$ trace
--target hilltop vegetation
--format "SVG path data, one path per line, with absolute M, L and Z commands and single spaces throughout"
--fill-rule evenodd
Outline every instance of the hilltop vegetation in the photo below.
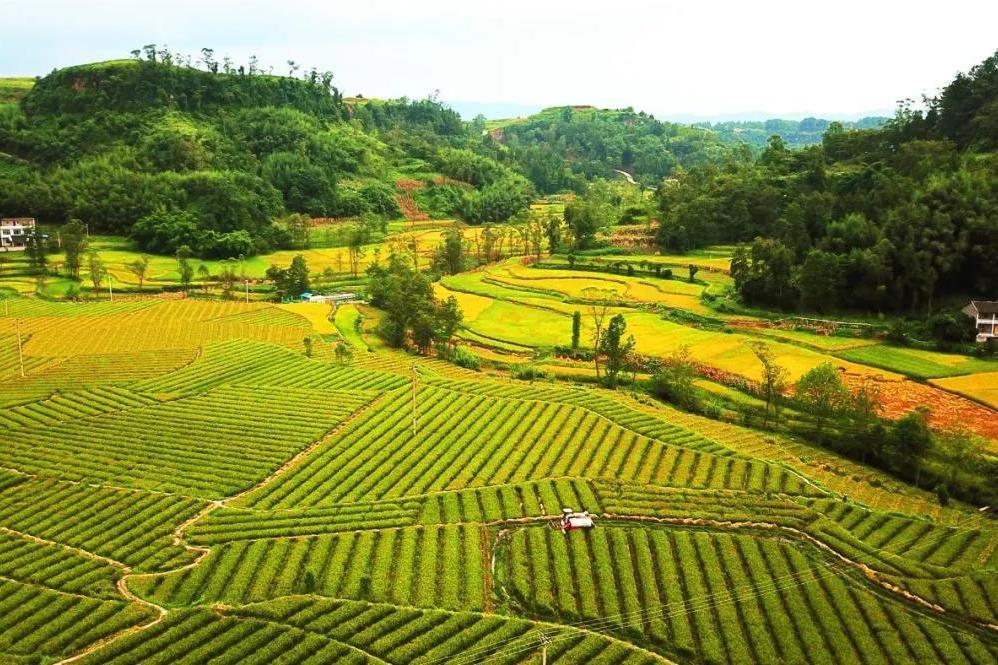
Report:
M 773 135 L 779 136 L 788 148 L 797 149 L 821 143 L 824 134 L 832 124 L 831 120 L 809 117 L 798 121 L 794 120 L 772 119 L 761 121 L 728 121 L 697 123 L 697 126 L 702 126 L 715 132 L 725 141 L 743 142 L 751 146 L 754 152 L 761 152 L 766 146 Z M 890 119 L 886 117 L 865 117 L 856 121 L 835 121 L 846 130 L 879 128 Z
M 527 180 L 473 148 L 477 146 L 456 114 L 433 100 L 401 100 L 375 105 L 346 104 L 328 72 L 307 71 L 302 77 L 266 75 L 255 66 L 221 66 L 206 52 L 201 70 L 175 54 L 149 47 L 143 57 L 59 69 L 38 81 L 18 105 L 0 109 L 0 209 L 7 215 L 31 215 L 51 224 L 77 217 L 93 231 L 128 235 L 144 219 L 146 232 L 136 237 L 142 247 L 151 235 L 169 239 L 157 249 L 171 252 L 184 243 L 203 256 L 247 255 L 292 245 L 288 225 L 277 221 L 292 212 L 317 217 L 400 216 L 398 182 L 415 182 L 419 190 L 417 203 L 431 216 L 461 215 L 472 221 L 503 221 L 528 205 L 533 193 Z
M 888 310 L 930 313 L 935 300 L 953 293 L 992 297 L 998 292 L 998 269 L 992 258 L 998 251 L 998 53 L 948 84 L 923 110 L 905 106 L 884 128 L 848 131 L 836 122 L 827 127 L 821 144 L 794 152 L 776 136 L 755 162 L 733 162 L 694 168 L 677 183 L 663 184 L 657 192 L 661 222 L 657 234 L 661 248 L 680 252 L 714 243 L 752 243 L 736 253 L 731 270 L 742 298 L 749 304 L 823 312 L 845 307 L 874 312 Z
M 493 124 L 490 134 L 510 153 L 510 157 L 541 193 L 552 193 L 565 190 L 581 190 L 587 180 L 615 177 L 615 170 L 627 171 L 640 183 L 653 187 L 678 169 L 717 162 L 734 153 L 735 145 L 723 143 L 714 133 L 699 128 L 659 121 L 649 114 L 631 109 L 614 110 L 566 106 L 550 108 L 524 119 Z

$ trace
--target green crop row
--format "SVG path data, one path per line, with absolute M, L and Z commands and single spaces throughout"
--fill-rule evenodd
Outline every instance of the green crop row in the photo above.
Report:
M 171 374 L 139 383 L 134 389 L 150 392 L 198 393 L 222 385 L 282 386 L 318 390 L 379 391 L 389 390 L 405 384 L 406 379 L 390 373 L 359 369 L 326 361 L 315 360 L 276 345 L 242 340 L 236 340 L 209 345 L 200 359 L 190 365 Z
M 0 580 L 0 653 L 35 658 L 65 656 L 93 642 L 151 617 L 151 611 L 141 606 L 118 601 L 102 600 L 54 591 L 36 586 Z
M 812 506 L 871 548 L 895 554 L 929 566 L 961 570 L 998 567 L 998 550 L 993 544 L 998 535 L 994 529 L 948 527 L 919 519 L 888 513 L 871 511 L 856 505 L 826 499 L 813 502 Z
M 209 662 L 267 665 L 274 662 L 316 665 L 335 662 L 350 665 L 374 662 L 401 663 L 464 663 L 487 662 L 502 665 L 537 662 L 540 635 L 528 621 L 495 615 L 404 608 L 353 601 L 303 598 L 290 598 L 223 611 L 223 615 L 205 610 L 183 610 L 172 612 L 164 622 L 115 642 L 83 659 L 83 665 L 198 665 Z M 553 663 L 617 663 L 639 665 L 660 662 L 648 653 L 602 637 L 568 629 L 549 628 L 545 631 L 552 639 L 547 658 Z
M 317 535 L 365 529 L 376 529 L 407 526 L 414 524 L 421 505 L 419 501 L 345 504 L 330 508 L 302 510 L 264 511 L 226 508 L 214 511 L 187 531 L 190 541 L 201 544 L 209 544 L 240 540 Z
M 558 479 L 523 483 L 432 494 L 426 497 L 417 521 L 424 524 L 472 522 L 490 522 L 520 518 L 560 515 L 562 507 L 600 512 L 600 503 L 587 481 L 575 479 Z
M 537 627 L 526 620 L 495 615 L 395 607 L 353 601 L 301 598 L 290 598 L 236 609 L 231 612 L 237 616 L 257 618 L 293 626 L 356 646 L 375 657 L 391 663 L 476 662 L 503 663 L 536 662 L 540 642 Z M 548 653 L 550 662 L 581 663 L 597 662 L 630 663 L 656 662 L 650 655 L 594 635 L 587 636 L 576 631 L 551 627 L 545 631 L 552 640 Z
M 666 485 L 802 493 L 809 490 L 800 478 L 775 465 L 666 445 L 621 427 L 584 409 L 566 404 L 493 398 L 425 387 L 419 391 L 414 435 L 411 392 L 399 391 L 355 421 L 292 472 L 248 499 L 249 504 L 259 508 L 282 508 L 331 505 L 339 501 L 363 501 L 414 496 L 443 490 L 514 483 L 553 477 L 624 479 Z
M 905 604 L 876 592 L 857 579 L 831 571 L 814 558 L 809 547 L 771 538 L 664 527 L 639 529 L 605 525 L 591 531 L 566 534 L 540 526 L 517 530 L 501 553 L 499 576 L 506 581 L 514 602 L 533 615 L 563 621 L 593 620 L 604 616 L 603 630 L 623 639 L 645 643 L 670 657 L 720 663 L 760 663 L 807 662 L 835 664 L 909 662 L 994 662 L 996 645 L 912 610 Z
M 142 570 L 157 570 L 183 564 L 190 560 L 191 556 L 185 549 L 173 545 L 170 535 L 177 525 L 194 515 L 202 507 L 200 502 L 182 497 L 136 491 L 98 488 L 52 480 L 25 480 L 0 492 L 0 525 L 38 537 L 90 551 Z
M 607 418 L 626 428 L 646 436 L 666 443 L 724 455 L 732 454 L 730 450 L 688 428 L 682 427 L 646 412 L 634 409 L 602 391 L 585 388 L 567 388 L 545 385 L 447 379 L 434 377 L 427 380 L 429 384 L 459 392 L 534 401 L 564 403 L 582 407 Z
M 157 404 L 156 400 L 148 396 L 115 387 L 104 387 L 87 390 L 57 393 L 48 399 L 0 410 L 0 429 L 45 426 L 65 421 L 73 420 Z
M 206 394 L 144 408 L 48 426 L 8 430 L 0 457 L 4 463 L 27 471 L 46 473 L 74 480 L 98 480 L 151 489 L 186 492 L 213 498 L 238 492 L 266 476 L 305 445 L 318 438 L 370 398 L 370 394 L 312 392 L 287 389 L 226 387 Z
M 116 641 L 81 660 L 84 665 L 120 664 L 165 665 L 198 665 L 220 659 L 224 662 L 245 664 L 266 665 L 278 662 L 317 665 L 336 662 L 357 665 L 370 662 L 363 654 L 340 643 L 291 627 L 267 622 L 225 617 L 203 610 L 182 610 L 171 612 L 167 619 L 150 628 Z
M 104 599 L 120 598 L 114 585 L 119 572 L 114 566 L 76 553 L 64 547 L 43 544 L 20 536 L 0 531 L 0 577 L 62 591 Z
M 198 566 L 175 573 L 135 578 L 129 582 L 133 589 L 170 607 L 217 601 L 235 604 L 260 601 L 293 594 L 314 593 L 319 595 L 392 602 L 397 604 L 458 609 L 481 609 L 484 605 L 483 531 L 478 525 L 413 527 L 364 531 L 305 538 L 238 541 L 216 546 Z
M 913 592 L 952 611 L 980 622 L 995 624 L 998 619 L 998 579 L 993 572 L 978 572 L 973 574 L 937 580 L 918 579 L 912 580 L 902 580 L 902 585 Z

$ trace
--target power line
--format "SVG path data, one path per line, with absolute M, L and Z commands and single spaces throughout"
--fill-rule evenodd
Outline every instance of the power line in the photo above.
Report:
M 630 612 L 620 613 L 574 623 L 559 624 L 560 627 L 591 631 L 597 631 L 610 628 L 642 625 L 657 616 L 670 617 L 683 613 L 701 611 L 761 596 L 815 581 L 820 578 L 831 576 L 813 569 L 809 569 L 772 578 L 768 581 L 760 584 L 751 583 L 752 591 L 738 595 L 730 588 L 678 603 L 667 603 Z M 574 633 L 548 638 L 544 630 L 530 632 L 522 636 L 466 651 L 459 658 L 442 657 L 424 662 L 430 663 L 446 661 L 453 663 L 473 662 L 477 659 L 503 654 L 510 655 L 537 647 L 535 633 L 540 632 L 541 640 L 546 639 L 547 645 L 577 637 Z M 832 571 L 836 571 L 835 564 L 820 564 Z

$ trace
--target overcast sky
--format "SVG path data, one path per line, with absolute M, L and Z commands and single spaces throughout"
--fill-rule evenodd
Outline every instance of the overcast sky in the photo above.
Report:
M 560 0 L 365 0 L 341 3 L 336 0 L 174 0 L 162 4 L 117 0 L 98 1 L 0 0 L 3 34 L 0 40 L 0 75 L 37 75 L 65 65 L 122 57 L 147 42 L 194 54 L 206 45 L 243 63 L 251 54 L 285 72 L 287 59 L 335 72 L 335 84 L 347 95 L 422 97 L 436 90 L 460 109 L 474 102 L 535 107 L 570 103 L 615 107 L 630 106 L 664 117 L 766 116 L 770 117 L 855 116 L 892 110 L 899 99 L 928 93 L 998 50 L 998 3 L 994 0 L 901 1 L 889 0 L 788 1 Z

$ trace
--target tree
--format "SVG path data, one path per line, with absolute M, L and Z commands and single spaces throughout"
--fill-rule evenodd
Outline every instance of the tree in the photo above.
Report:
M 590 184 L 584 195 L 575 199 L 565 207 L 564 218 L 574 238 L 574 245 L 576 249 L 587 249 L 593 245 L 597 232 L 609 226 L 615 222 L 616 212 L 613 202 L 613 190 L 606 181 L 601 180 Z
M 181 286 L 184 291 L 189 291 L 190 286 L 194 273 L 194 268 L 191 263 L 190 259 L 194 254 L 190 247 L 186 245 L 182 245 L 177 250 L 175 255 L 178 266 L 178 275 Z
M 694 384 L 697 374 L 697 366 L 688 345 L 682 345 L 666 359 L 662 366 L 653 376 L 649 384 L 649 388 L 653 394 L 682 408 L 692 411 L 698 411 L 699 407 Z
M 334 352 L 337 362 L 341 364 L 348 363 L 352 358 L 354 350 L 342 340 L 339 340 L 334 348 Z
M 304 355 L 309 358 L 313 357 L 313 339 L 309 336 L 307 336 L 303 339 Z
M 47 254 L 47 244 L 45 236 L 36 230 L 27 235 L 25 241 L 25 253 L 28 258 L 30 267 L 37 274 L 43 274 L 47 268 L 48 263 Z
M 297 248 L 306 249 L 310 248 L 310 238 L 311 220 L 308 215 L 297 213 L 293 213 L 284 219 L 284 223 L 290 233 L 293 245 Z
M 599 361 L 601 344 L 604 325 L 610 310 L 610 299 L 614 292 L 612 291 L 590 287 L 582 290 L 583 296 L 590 302 L 588 307 L 593 326 L 593 339 L 594 359 L 597 382 L 600 378 Z
M 364 245 L 369 241 L 369 232 L 361 225 L 355 224 L 350 227 L 348 234 L 348 254 L 351 274 L 356 278 L 359 273 L 360 261 L 365 252 Z
M 142 290 L 147 274 L 150 262 L 149 256 L 141 255 L 140 257 L 127 264 L 126 267 L 133 275 L 135 275 L 138 281 L 139 290 Z
M 696 275 L 700 268 L 692 263 L 688 265 L 689 279 L 689 283 L 693 283 Z
M 209 269 L 204 263 L 198 265 L 197 271 L 202 284 L 203 291 L 204 290 L 206 294 L 208 290 L 208 282 L 210 278 L 210 273 Z
M 778 420 L 779 414 L 779 402 L 788 383 L 789 374 L 787 370 L 776 363 L 769 345 L 759 341 L 750 342 L 750 347 L 757 358 L 762 365 L 761 386 L 765 403 L 763 427 L 768 425 L 771 409 L 774 421 Z
M 99 291 L 105 272 L 104 264 L 96 250 L 90 250 L 88 253 L 88 272 L 95 292 Z
M 66 267 L 69 278 L 79 280 L 83 253 L 86 249 L 87 245 L 86 226 L 79 220 L 74 218 L 60 228 L 60 236 L 62 245 L 66 258 Z
M 545 222 L 539 219 L 533 219 L 527 223 L 527 233 L 535 256 L 537 260 L 541 260 L 543 242 L 546 232 L 546 226 Z
M 836 255 L 820 250 L 811 250 L 797 272 L 796 277 L 797 286 L 800 292 L 802 306 L 810 311 L 824 312 L 836 307 L 842 288 L 842 273 L 840 263 Z
M 616 386 L 618 374 L 623 367 L 625 359 L 633 350 L 636 344 L 633 334 L 624 339 L 626 331 L 626 320 L 622 314 L 616 314 L 610 321 L 598 347 L 598 352 L 606 357 L 606 375 L 607 385 L 612 388 Z
M 227 299 L 231 299 L 233 295 L 235 284 L 238 278 L 236 270 L 236 259 L 231 259 L 224 262 L 219 273 L 219 280 L 222 285 L 222 289 L 223 297 Z
M 545 223 L 545 233 L 547 237 L 549 253 L 553 254 L 559 250 L 561 243 L 562 220 L 552 212 L 549 214 Z
M 457 274 L 463 270 L 465 259 L 464 251 L 465 247 L 462 230 L 456 225 L 444 231 L 444 242 L 437 250 L 435 261 L 437 267 L 451 275 Z
M 435 340 L 441 349 L 446 349 L 450 346 L 463 318 L 463 314 L 455 296 L 449 296 L 447 300 L 437 306 L 435 332 Z
M 577 351 L 579 347 L 581 332 L 581 311 L 575 310 L 572 316 L 572 330 L 571 347 L 573 352 Z
M 910 473 L 913 469 L 915 486 L 919 486 L 920 482 L 921 462 L 922 458 L 932 445 L 933 437 L 924 412 L 919 411 L 913 411 L 895 422 L 891 428 L 890 433 L 884 445 L 884 455 L 889 466 L 897 472 Z
M 271 265 L 266 272 L 266 277 L 273 282 L 278 293 L 283 298 L 296 298 L 309 290 L 310 279 L 307 261 L 303 255 L 299 254 L 293 258 L 288 268 L 281 268 Z
M 795 386 L 795 398 L 800 404 L 804 413 L 810 414 L 815 430 L 819 437 L 824 433 L 825 427 L 830 420 L 846 411 L 849 405 L 851 396 L 834 366 L 830 363 L 826 362 L 815 367 L 803 375 Z

